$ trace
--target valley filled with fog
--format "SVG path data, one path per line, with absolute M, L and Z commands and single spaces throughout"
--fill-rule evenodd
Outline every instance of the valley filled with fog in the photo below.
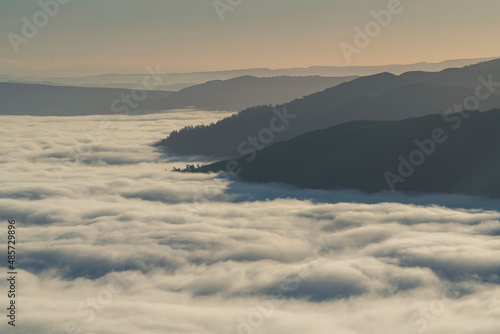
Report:
M 176 156 L 160 151 L 153 145 L 172 131 L 188 125 L 207 124 L 232 115 L 228 112 L 179 110 L 167 113 L 130 116 L 78 116 L 66 117 L 0 116 L 0 163 L 1 167 L 0 212 L 2 221 L 13 219 L 17 221 L 19 298 L 19 333 L 97 333 L 101 334 L 192 333 L 337 334 L 496 333 L 500 325 L 500 209 L 497 200 L 459 195 L 438 195 L 412 196 L 388 192 L 370 195 L 354 191 L 303 190 L 276 184 L 251 184 L 213 174 L 176 173 L 172 167 L 213 162 L 206 157 Z M 9 327 L 4 320 L 0 325 L 0 333 Z M 0 286 L 7 292 L 7 282 L 2 279 Z

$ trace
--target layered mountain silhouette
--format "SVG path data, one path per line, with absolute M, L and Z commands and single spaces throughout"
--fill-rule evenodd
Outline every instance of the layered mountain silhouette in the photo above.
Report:
M 10 83 L 0 83 L 0 115 L 7 115 L 61 116 L 93 115 L 114 114 L 113 110 L 118 111 L 125 106 L 121 101 L 122 96 L 131 96 L 131 90 L 107 88 L 70 87 L 34 84 Z M 146 100 L 140 102 L 141 106 L 141 110 L 150 107 L 154 110 L 155 106 L 166 97 L 172 94 L 171 92 L 153 91 L 147 91 Z M 128 107 L 128 112 L 133 113 L 138 113 L 139 111 L 132 107 Z M 120 101 L 113 109 L 112 105 L 117 99 Z
M 372 66 L 314 66 L 307 68 L 286 68 L 280 69 L 256 68 L 201 72 L 183 73 L 162 73 L 159 68 L 155 69 L 155 77 L 161 78 L 160 86 L 156 89 L 175 91 L 194 85 L 216 80 L 226 80 L 243 76 L 265 77 L 284 76 L 323 76 L 330 77 L 353 76 L 362 76 L 371 75 L 383 72 L 389 72 L 395 74 L 399 74 L 410 71 L 438 71 L 452 67 L 461 67 L 486 60 L 490 60 L 493 58 L 477 58 L 475 59 L 462 59 L 448 60 L 437 63 L 430 63 L 422 62 L 411 64 Z M 63 77 L 44 77 L 12 75 L 0 75 L 0 82 L 14 81 L 28 83 L 91 87 L 123 88 L 130 89 L 142 84 L 145 74 L 102 74 L 98 75 Z
M 287 102 L 296 98 L 311 94 L 352 80 L 358 77 L 326 77 L 316 76 L 294 77 L 286 76 L 263 78 L 259 78 L 251 76 L 243 76 L 232 79 L 211 81 L 203 84 L 196 85 L 183 89 L 178 92 L 168 97 L 164 101 L 164 106 L 168 109 L 177 109 L 189 107 L 204 109 L 212 109 L 232 111 L 236 111 L 260 104 L 278 104 Z
M 490 75 L 500 81 L 500 59 L 494 59 L 496 60 L 484 61 L 474 65 L 470 65 L 460 68 L 449 68 L 439 72 L 430 72 L 416 71 L 404 73 L 400 76 L 411 81 L 430 84 L 445 85 L 459 86 L 472 88 L 476 88 L 478 84 L 478 79 L 480 75 L 486 78 Z
M 223 81 L 213 81 L 183 89 L 178 92 L 158 91 L 148 91 L 144 101 L 141 93 L 137 95 L 140 100 L 133 100 L 132 90 L 126 89 L 75 87 L 17 83 L 0 83 L 0 114 L 23 115 L 44 115 L 67 116 L 82 115 L 111 114 L 116 110 L 122 110 L 129 109 L 131 113 L 142 113 L 176 109 L 193 108 L 209 110 L 218 110 L 237 111 L 258 104 L 278 104 L 352 80 L 357 77 L 322 77 L 318 76 L 300 77 L 283 77 L 261 78 L 245 76 Z M 117 99 L 122 100 L 122 96 L 128 96 L 133 102 L 116 104 L 112 109 L 112 103 Z
M 256 153 L 230 161 L 223 161 L 191 170 L 198 172 L 211 172 L 228 171 L 241 177 L 246 180 L 256 182 L 279 182 L 303 188 L 324 189 L 356 189 L 371 193 L 386 190 L 397 190 L 409 192 L 442 193 L 456 193 L 500 197 L 500 178 L 498 174 L 500 167 L 500 109 L 484 112 L 466 112 L 444 115 L 431 115 L 399 121 L 355 121 L 308 133 L 289 140 L 272 145 Z
M 279 112 L 290 114 L 290 121 L 283 130 L 273 134 L 272 143 L 289 139 L 314 130 L 326 128 L 349 121 L 358 120 L 398 120 L 430 114 L 443 113 L 457 104 L 462 104 L 467 97 L 475 96 L 477 85 L 484 83 L 496 85 L 487 81 L 500 80 L 500 59 L 461 68 L 449 69 L 439 72 L 409 72 L 398 76 L 388 73 L 384 73 L 359 78 L 285 104 L 274 106 Z M 248 140 L 249 136 L 258 136 L 262 129 L 268 128 L 276 112 L 272 106 L 257 106 L 242 111 L 238 114 L 213 124 L 185 128 L 174 132 L 159 144 L 180 154 L 193 154 L 236 157 L 244 154 L 242 143 Z M 483 87 L 482 95 L 485 89 L 494 90 L 493 94 L 473 108 L 483 111 L 500 106 L 500 83 L 494 87 Z M 265 146 L 269 143 L 260 143 Z

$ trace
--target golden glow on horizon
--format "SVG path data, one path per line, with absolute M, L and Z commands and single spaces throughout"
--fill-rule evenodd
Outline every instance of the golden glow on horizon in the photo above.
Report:
M 369 3 L 359 1 L 311 0 L 306 3 L 293 0 L 270 2 L 262 0 L 249 1 L 228 14 L 222 23 L 210 2 L 201 4 L 192 0 L 180 2 L 148 2 L 148 6 L 127 0 L 121 0 L 129 6 L 111 6 L 112 2 L 103 0 L 100 15 L 90 23 L 84 18 L 96 9 L 84 1 L 74 0 L 29 43 L 20 47 L 21 51 L 15 55 L 5 36 L 0 40 L 0 74 L 77 75 L 89 75 L 107 73 L 143 73 L 145 67 L 159 64 L 163 72 L 186 72 L 257 68 L 282 68 L 320 66 L 364 66 L 428 62 L 433 63 L 453 59 L 462 59 L 500 57 L 500 52 L 496 42 L 500 33 L 500 26 L 497 15 L 500 5 L 498 0 L 475 2 L 456 0 L 405 2 L 403 11 L 371 41 L 370 45 L 352 57 L 352 63 L 347 62 L 339 46 L 342 42 L 353 43 L 355 26 L 362 27 L 373 18 L 370 14 L 371 10 L 382 10 L 387 7 L 387 0 L 375 0 Z M 3 9 L 10 16 L 0 20 L 0 30 L 20 32 L 22 23 L 20 18 L 39 9 L 35 3 L 31 8 L 27 5 L 0 3 L 0 17 Z

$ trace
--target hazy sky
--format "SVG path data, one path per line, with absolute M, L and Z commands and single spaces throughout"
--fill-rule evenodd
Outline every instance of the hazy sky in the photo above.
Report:
M 255 67 L 283 68 L 288 67 L 306 67 L 315 65 L 369 65 L 395 63 L 433 62 L 448 59 L 500 56 L 498 48 L 500 2 L 496 0 L 400 0 L 403 10 L 358 54 L 354 54 L 350 64 L 346 61 L 339 46 L 341 42 L 353 44 L 355 26 L 363 28 L 373 18 L 369 11 L 386 9 L 390 0 L 241 0 L 241 4 L 224 13 L 224 20 L 220 19 L 212 0 L 71 0 L 32 37 L 26 39 L 28 43 L 19 45 L 19 52 L 15 54 L 8 37 L 10 32 L 22 36 L 23 16 L 33 23 L 33 15 L 42 9 L 37 0 L 0 0 L 0 73 L 20 73 L 27 70 L 45 74 L 53 70 L 53 74 L 135 73 L 144 71 L 145 66 L 159 64 L 165 72 L 214 70 Z M 237 3 L 239 0 L 219 0 L 223 3 Z

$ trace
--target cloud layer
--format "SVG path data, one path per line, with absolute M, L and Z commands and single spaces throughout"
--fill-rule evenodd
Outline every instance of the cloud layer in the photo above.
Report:
M 150 145 L 174 129 L 203 120 L 207 123 L 222 117 L 225 113 L 179 112 L 175 113 L 103 119 L 97 116 L 64 118 L 2 117 L 0 156 L 0 220 L 16 219 L 19 227 L 20 311 L 18 332 L 33 333 L 155 333 L 395 333 L 496 333 L 499 326 L 500 269 L 500 214 L 496 201 L 464 196 L 438 196 L 411 197 L 389 193 L 370 196 L 354 192 L 300 190 L 273 184 L 265 185 L 245 184 L 211 175 L 173 173 L 170 169 L 204 158 L 174 158 L 158 152 Z M 0 331 L 8 333 L 7 325 L 2 321 Z M 0 289 L 7 290 L 3 280 Z

